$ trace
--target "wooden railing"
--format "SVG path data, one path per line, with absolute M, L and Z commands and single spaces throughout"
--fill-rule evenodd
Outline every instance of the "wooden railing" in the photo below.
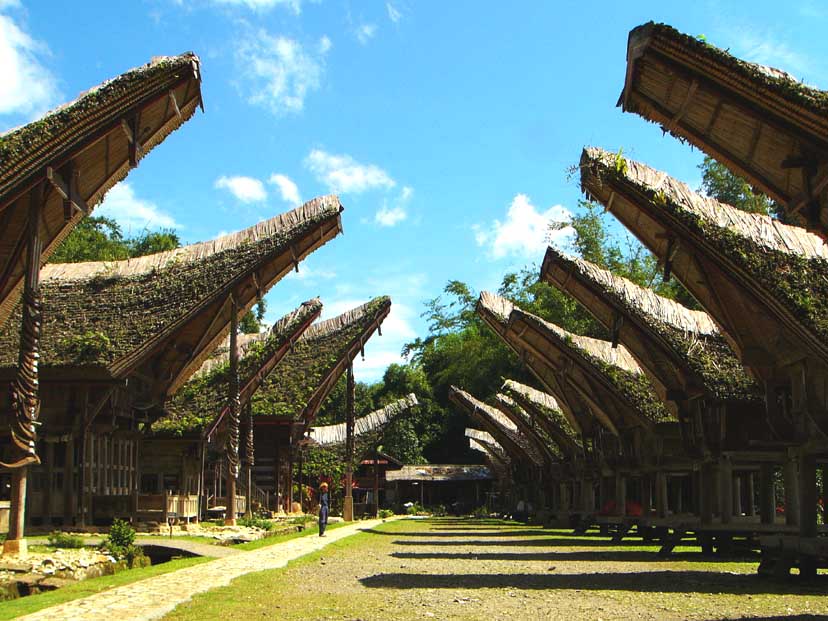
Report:
M 164 494 L 138 494 L 137 499 L 137 513 L 146 513 L 158 514 L 159 521 L 166 521 L 170 518 L 197 518 L 199 508 L 199 500 L 197 495 L 177 495 L 170 493 Z
M 207 499 L 207 507 L 208 511 L 225 507 L 226 500 L 226 496 L 221 496 L 217 498 L 211 494 Z M 246 497 L 242 495 L 236 495 L 236 515 L 243 515 L 246 510 Z

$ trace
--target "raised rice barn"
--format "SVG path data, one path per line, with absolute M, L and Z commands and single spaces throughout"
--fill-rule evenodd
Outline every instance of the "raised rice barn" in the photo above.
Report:
M 695 193 L 684 184 L 646 166 L 599 149 L 585 149 L 581 159 L 582 189 L 604 204 L 650 249 L 710 313 L 742 362 L 764 388 L 766 422 L 781 445 L 794 449 L 781 456 L 785 461 L 786 519 L 790 525 L 799 525 L 802 536 L 812 537 L 817 533 L 815 477 L 817 462 L 826 460 L 826 403 L 824 389 L 828 358 L 823 308 L 828 300 L 825 289 L 826 247 L 818 236 L 760 215 L 747 213 Z
M 140 474 L 140 448 L 144 427 L 162 415 L 166 400 L 179 389 L 228 334 L 233 307 L 239 316 L 301 259 L 340 233 L 340 204 L 336 197 L 325 197 L 239 232 L 203 243 L 127 261 L 49 265 L 43 271 L 44 332 L 41 345 L 42 430 L 39 441 L 46 453 L 43 465 L 36 468 L 29 505 L 31 518 L 46 523 L 86 523 L 134 514 Z M 15 352 L 20 338 L 14 319 L 0 328 L 0 375 L 12 378 L 16 368 Z M 8 402 L 1 403 L 3 414 L 8 416 Z M 20 303 L 12 310 L 12 317 L 20 314 Z
M 628 43 L 626 80 L 619 103 L 625 111 L 632 112 L 661 125 L 663 129 L 709 154 L 781 204 L 789 217 L 825 237 L 828 225 L 828 93 L 806 85 L 784 71 L 741 60 L 720 49 L 665 25 L 651 22 L 631 30 Z

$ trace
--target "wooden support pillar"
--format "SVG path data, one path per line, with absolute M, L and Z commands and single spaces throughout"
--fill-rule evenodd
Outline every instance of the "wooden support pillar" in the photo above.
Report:
M 65 449 L 65 456 L 63 476 L 63 526 L 66 527 L 72 524 L 72 519 L 75 513 L 74 502 L 75 495 L 73 492 L 73 476 L 75 465 L 75 455 L 74 436 L 70 435 L 67 441 Z
M 739 517 L 743 514 L 742 497 L 743 493 L 742 482 L 744 477 L 743 474 L 735 474 L 733 480 L 733 512 L 735 516 Z
M 300 513 L 304 513 L 304 505 L 303 492 L 304 482 L 303 471 L 304 453 L 304 449 L 301 444 L 297 447 L 298 449 L 298 500 L 300 511 Z
M 774 485 L 774 465 L 770 463 L 762 463 L 760 466 L 760 476 L 759 505 L 760 522 L 763 524 L 773 524 L 775 520 L 776 508 Z
M 713 516 L 713 501 L 715 493 L 713 464 L 709 462 L 706 462 L 701 465 L 700 476 L 700 493 L 699 497 L 700 509 L 700 516 L 702 524 L 711 524 Z
M 684 500 L 684 483 L 685 477 L 674 477 L 674 491 L 673 514 L 681 514 L 684 510 L 683 504 Z
M 378 449 L 375 453 L 374 468 L 374 516 L 379 517 L 379 467 L 380 455 Z M 476 502 L 475 507 L 479 506 L 479 487 L 476 482 L 475 487 Z
M 229 355 L 230 362 L 229 375 L 229 414 L 227 424 L 227 438 L 225 448 L 227 467 L 227 490 L 225 516 L 225 525 L 236 525 L 236 482 L 239 472 L 239 420 L 240 416 L 238 367 L 239 363 L 239 355 L 237 342 L 239 309 L 235 298 L 231 296 L 230 305 L 231 309 Z
M 793 458 L 788 458 L 785 463 L 783 469 L 783 480 L 785 499 L 785 520 L 787 525 L 798 526 L 800 522 L 799 475 L 797 465 L 797 461 Z
M 656 517 L 663 518 L 667 517 L 669 511 L 668 496 L 668 481 L 666 473 L 662 471 L 656 472 L 656 488 L 655 492 L 656 502 Z
M 653 507 L 653 478 L 650 474 L 646 476 L 642 476 L 641 480 L 642 490 L 642 494 L 641 503 L 645 517 L 651 514 Z
M 691 510 L 694 515 L 701 516 L 701 474 L 699 470 L 694 470 L 690 476 L 691 498 Z
M 246 444 L 245 459 L 247 484 L 246 497 L 246 508 L 245 515 L 249 518 L 253 517 L 252 507 L 253 493 L 253 479 L 252 472 L 255 464 L 254 449 L 254 430 L 251 404 L 248 400 L 246 407 L 246 420 L 247 424 L 246 435 Z
M 804 454 L 799 457 L 800 511 L 800 537 L 817 537 L 817 496 L 816 463 L 814 456 Z
M 732 461 L 727 457 L 722 457 L 719 463 L 718 473 L 719 475 L 719 506 L 721 521 L 724 525 L 732 522 L 734 509 L 733 504 L 733 480 Z
M 823 502 L 822 506 L 823 510 L 823 524 L 828 524 L 828 466 L 823 466 L 821 472 L 822 475 L 821 480 L 821 491 L 820 496 Z
M 353 361 L 348 365 L 347 376 L 346 401 L 346 453 L 345 484 L 343 510 L 343 517 L 345 521 L 353 521 L 354 517 L 353 510 L 352 482 L 353 472 L 354 446 L 355 393 L 355 384 L 353 372 Z
M 560 490 L 560 510 L 565 512 L 570 510 L 569 498 L 568 491 L 568 485 L 566 482 L 562 482 L 559 484 Z
M 292 504 L 294 500 L 293 487 L 294 471 L 293 473 L 294 463 L 294 448 L 292 442 L 293 436 L 291 435 L 289 442 L 287 459 L 286 482 L 286 513 L 292 513 Z
M 751 471 L 745 474 L 746 491 L 745 495 L 747 504 L 746 509 L 746 514 L 749 516 L 756 516 L 755 489 L 755 473 Z
M 615 476 L 615 492 L 616 514 L 618 516 L 624 516 L 626 513 L 626 477 L 621 474 L 618 471 Z
M 277 439 L 275 446 L 274 473 L 273 472 L 274 480 L 274 491 L 276 502 L 276 511 L 278 512 L 282 510 L 282 483 L 281 479 L 282 473 L 281 467 L 282 457 L 281 444 Z
M 581 483 L 581 491 L 582 511 L 589 514 L 595 512 L 595 495 L 593 481 L 587 478 L 582 478 Z

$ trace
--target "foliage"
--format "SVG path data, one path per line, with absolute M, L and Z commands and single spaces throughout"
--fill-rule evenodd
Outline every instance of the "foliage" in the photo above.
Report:
M 47 537 L 50 546 L 57 548 L 80 548 L 84 547 L 84 540 L 81 536 L 73 535 L 59 531 L 52 531 Z
M 87 261 L 115 261 L 152 254 L 177 248 L 181 245 L 179 236 L 171 229 L 156 231 L 145 230 L 135 237 L 125 238 L 119 224 L 113 219 L 101 216 L 92 216 L 82 219 L 78 224 L 51 256 L 50 263 L 71 263 Z
M 88 363 L 108 359 L 112 351 L 112 345 L 108 336 L 102 332 L 89 330 L 79 334 L 72 334 L 65 337 L 60 341 L 59 346 L 62 356 L 77 363 Z
M 394 516 L 394 512 L 390 509 L 380 509 L 378 513 L 378 517 L 382 519 L 386 519 L 391 517 Z
M 265 299 L 259 299 L 255 306 L 255 310 L 250 310 L 243 316 L 239 322 L 239 332 L 247 334 L 255 334 L 262 331 L 264 317 L 266 312 L 267 304 Z
M 471 513 L 472 517 L 479 518 L 488 518 L 490 514 L 488 509 L 484 506 L 481 506 L 474 509 Z
M 418 515 L 426 513 L 424 506 L 417 502 L 415 502 L 410 505 L 406 507 L 405 511 L 407 515 Z
M 746 180 L 736 175 L 723 164 L 707 155 L 698 167 L 702 173 L 702 181 L 700 190 L 704 192 L 709 196 L 746 212 L 769 215 L 779 218 L 784 212 L 780 205 L 761 192 L 756 192 Z
M 129 523 L 119 519 L 115 519 L 112 524 L 108 535 L 102 545 L 112 556 L 120 560 L 125 560 L 130 568 L 134 566 L 139 559 L 143 559 L 144 555 L 142 549 L 134 544 L 136 533 Z
M 263 518 L 256 517 L 248 518 L 245 517 L 237 519 L 237 523 L 241 526 L 248 528 L 257 528 L 266 531 L 271 531 L 274 527 L 274 522 Z

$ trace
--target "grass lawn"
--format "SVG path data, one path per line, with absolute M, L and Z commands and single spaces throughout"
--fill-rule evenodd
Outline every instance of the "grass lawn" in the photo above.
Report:
M 603 536 L 573 537 L 570 531 L 543 529 L 522 524 L 450 519 L 393 521 L 334 543 L 319 552 L 300 558 L 282 569 L 247 574 L 227 586 L 200 595 L 176 608 L 166 618 L 178 621 L 226 618 L 277 618 L 281 621 L 312 619 L 410 620 L 424 618 L 493 621 L 606 619 L 697 620 L 744 618 L 810 619 L 828 615 L 828 577 L 822 576 L 815 582 L 764 580 L 756 575 L 757 558 L 753 556 L 720 560 L 701 555 L 695 548 L 683 548 L 671 559 L 658 557 L 658 547 L 635 540 L 614 544 Z
M 301 531 L 267 537 L 260 539 L 231 546 L 236 549 L 243 550 L 253 550 L 301 537 L 313 535 L 318 535 L 318 525 L 314 523 Z M 345 525 L 345 522 L 338 522 L 328 525 L 328 530 L 336 529 Z
M 154 566 L 123 571 L 109 576 L 104 576 L 83 581 L 50 592 L 24 597 L 18 599 L 0 602 L 0 620 L 11 619 L 75 599 L 85 597 L 109 589 L 212 560 L 212 557 L 192 557 L 172 561 Z

